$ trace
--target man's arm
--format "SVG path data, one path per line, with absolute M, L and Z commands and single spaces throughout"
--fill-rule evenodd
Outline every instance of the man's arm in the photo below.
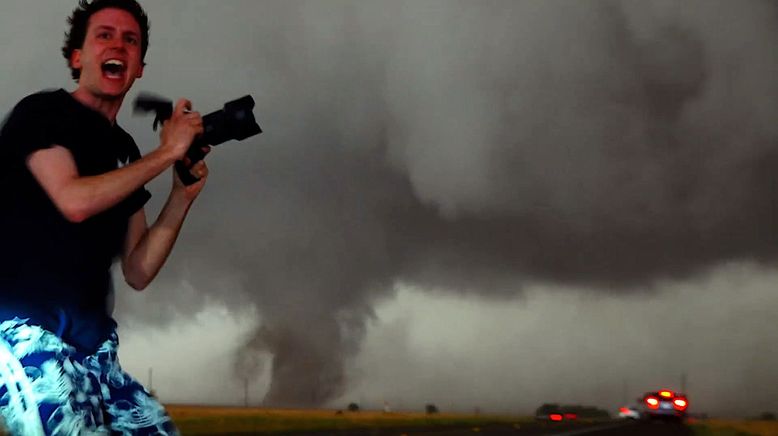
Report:
M 204 161 L 200 161 L 190 171 L 201 180 L 190 186 L 184 186 L 176 174 L 174 174 L 174 186 L 169 197 L 158 218 L 152 226 L 147 228 L 145 213 L 143 209 L 135 213 L 130 219 L 124 252 L 122 258 L 122 269 L 127 283 L 136 290 L 144 290 L 156 276 L 168 257 L 177 238 L 185 218 L 194 200 L 202 189 L 209 173 Z
M 197 112 L 185 112 L 191 105 L 187 100 L 180 100 L 173 116 L 163 127 L 160 147 L 137 161 L 122 168 L 98 176 L 80 177 L 73 156 L 65 147 L 55 145 L 51 148 L 36 151 L 27 158 L 27 165 L 31 172 L 66 219 L 73 222 L 81 222 L 115 205 L 183 157 L 195 136 L 203 132 L 202 119 Z
M 28 158 L 28 168 L 66 219 L 77 224 L 115 205 L 172 165 L 176 158 L 170 151 L 158 149 L 150 153 L 143 158 L 115 171 L 97 176 L 80 177 L 72 154 L 65 147 L 56 146 L 37 151 Z

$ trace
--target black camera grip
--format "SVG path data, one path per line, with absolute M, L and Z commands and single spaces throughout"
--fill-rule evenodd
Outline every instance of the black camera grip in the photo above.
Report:
M 179 177 L 185 186 L 189 186 L 201 180 L 191 174 L 190 170 L 195 164 L 201 160 L 203 160 L 206 155 L 202 148 L 209 146 L 203 141 L 201 137 L 197 137 L 187 151 L 186 156 L 189 162 L 189 166 L 185 165 L 183 160 L 178 161 L 174 164 Z

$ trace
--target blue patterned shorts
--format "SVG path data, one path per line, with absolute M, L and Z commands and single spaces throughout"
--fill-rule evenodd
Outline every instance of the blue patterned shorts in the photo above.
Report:
M 18 318 L 0 323 L 0 414 L 12 435 L 131 435 L 178 435 L 177 430 L 162 406 L 134 379 L 121 369 L 117 358 L 118 337 L 114 331 L 93 355 L 82 356 L 54 334 L 39 327 L 26 325 L 24 320 Z

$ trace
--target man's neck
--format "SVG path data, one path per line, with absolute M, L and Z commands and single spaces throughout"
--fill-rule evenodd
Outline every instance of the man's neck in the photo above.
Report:
M 107 118 L 111 124 L 115 124 L 116 117 L 122 104 L 124 96 L 110 99 L 103 98 L 95 95 L 82 87 L 80 87 L 70 94 L 75 98 L 75 99 L 84 105 L 98 112 Z

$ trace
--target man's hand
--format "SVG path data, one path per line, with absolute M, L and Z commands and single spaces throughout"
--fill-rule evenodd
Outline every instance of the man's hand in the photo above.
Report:
M 192 105 L 190 101 L 185 99 L 180 99 L 177 103 L 172 116 L 169 120 L 164 123 L 160 135 L 161 139 L 160 150 L 166 151 L 177 160 L 182 160 L 196 136 L 200 135 L 204 132 L 203 121 L 199 112 L 191 112 Z

